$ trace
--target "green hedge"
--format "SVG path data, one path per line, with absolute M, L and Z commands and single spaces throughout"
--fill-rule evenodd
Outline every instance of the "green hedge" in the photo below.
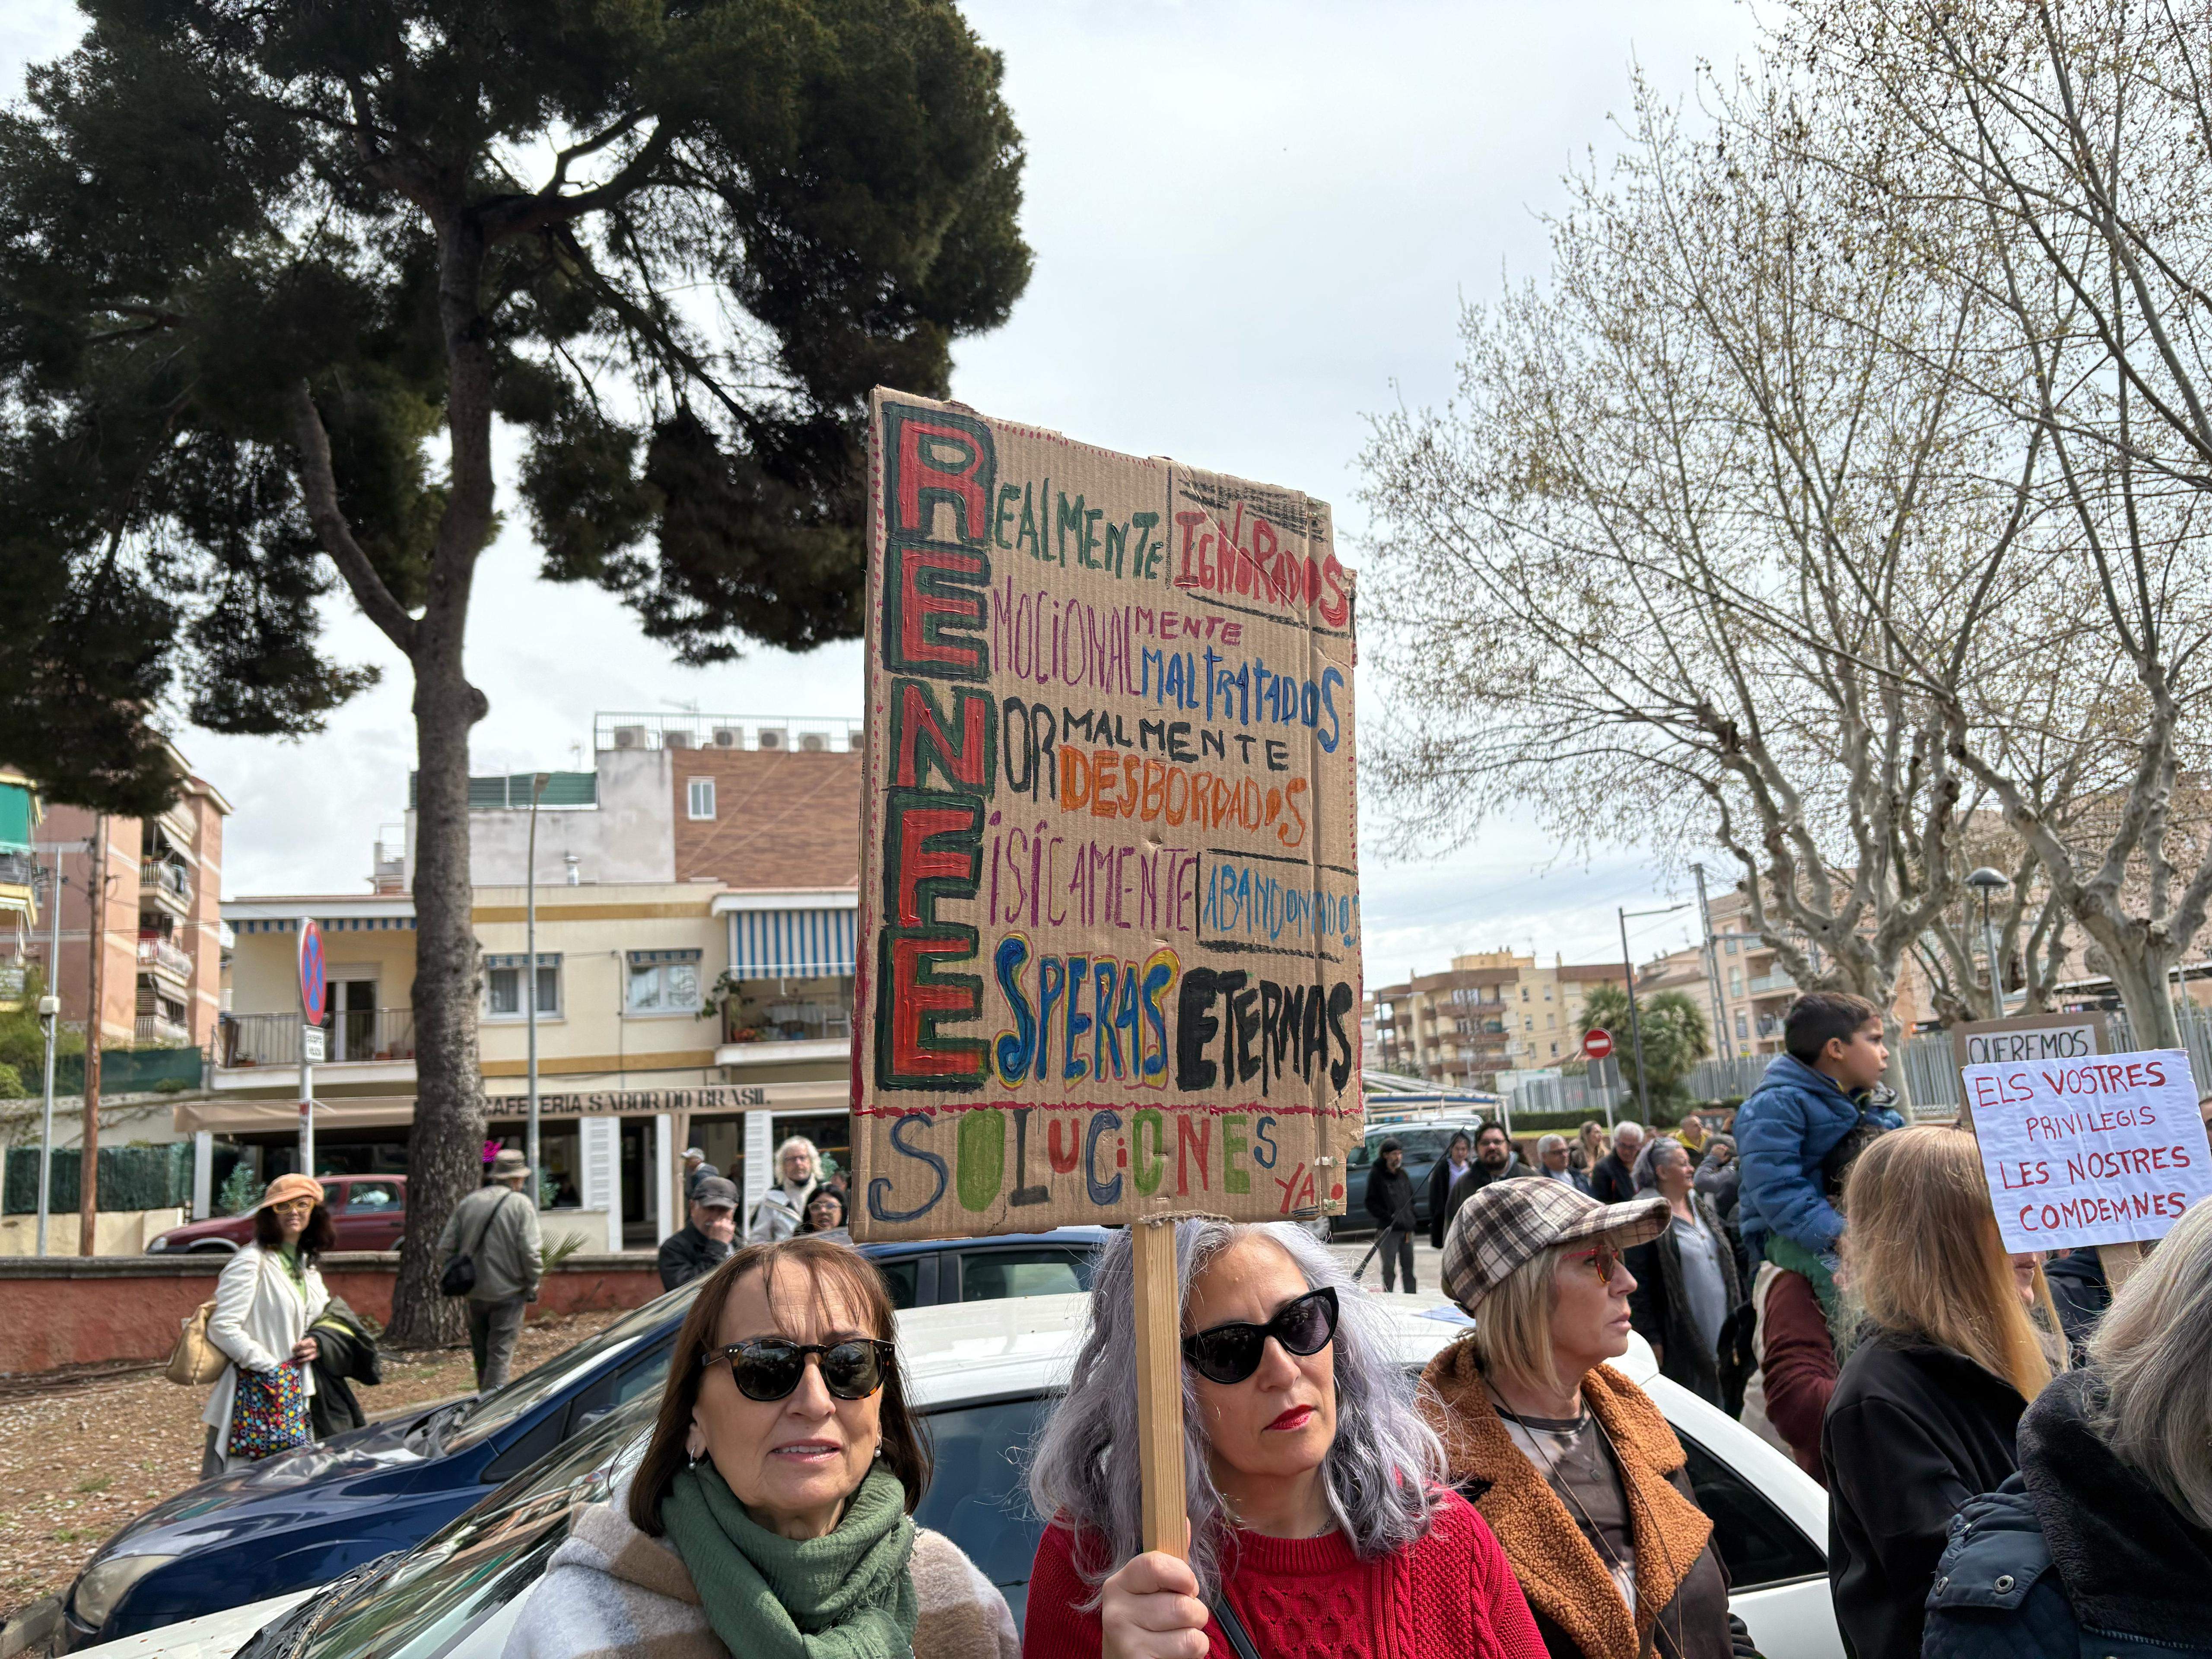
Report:
M 189 1141 L 166 1146 L 104 1147 L 99 1152 L 98 1208 L 103 1211 L 137 1211 L 169 1207 L 191 1207 L 192 1156 Z M 3 1186 L 0 1184 L 0 1210 L 10 1214 L 34 1213 L 37 1208 L 39 1148 L 20 1147 L 8 1151 Z M 64 1148 L 52 1152 L 50 1212 L 75 1212 L 79 1206 L 80 1148 Z
M 197 1048 L 172 1047 L 101 1050 L 101 1086 L 103 1096 L 150 1092 L 175 1092 L 202 1088 L 204 1054 Z M 65 1054 L 56 1057 L 56 1088 L 58 1094 L 79 1095 L 83 1090 L 83 1056 Z

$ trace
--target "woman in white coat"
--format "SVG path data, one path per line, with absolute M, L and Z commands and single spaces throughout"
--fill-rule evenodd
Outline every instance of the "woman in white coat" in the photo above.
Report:
M 319 1254 L 336 1242 L 321 1184 L 305 1174 L 282 1175 L 270 1183 L 255 1212 L 255 1241 L 240 1249 L 221 1274 L 207 1328 L 210 1341 L 231 1360 L 212 1389 L 202 1420 L 209 1426 L 202 1477 L 246 1466 L 248 1460 L 228 1453 L 233 1410 L 240 1371 L 269 1372 L 288 1364 L 300 1367 L 305 1394 L 315 1392 L 312 1363 L 319 1349 L 309 1330 L 330 1300 L 315 1262 Z

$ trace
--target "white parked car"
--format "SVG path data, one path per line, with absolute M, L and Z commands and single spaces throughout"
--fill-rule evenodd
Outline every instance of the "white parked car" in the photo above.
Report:
M 497 1659 L 526 1598 L 567 1531 L 573 1505 L 601 1498 L 641 1458 L 658 1401 L 648 1395 L 617 1408 L 414 1549 L 362 1567 L 317 1591 L 264 1601 L 82 1650 L 79 1659 Z M 951 1536 L 1003 1590 L 1019 1620 L 1040 1522 L 1022 1502 L 1022 1456 L 1071 1365 L 1087 1298 L 1058 1296 L 921 1308 L 899 1313 L 900 1344 L 917 1408 L 927 1417 L 937 1474 L 916 1520 Z M 1826 1495 L 1790 1462 L 1730 1419 L 1658 1375 L 1639 1337 L 1618 1365 L 1658 1402 L 1689 1453 L 1689 1471 L 1734 1584 L 1731 1603 L 1765 1659 L 1844 1659 L 1826 1578 Z M 1392 1311 L 1401 1360 L 1417 1369 L 1457 1336 L 1464 1319 L 1427 1297 L 1376 1293 L 1372 1300 Z

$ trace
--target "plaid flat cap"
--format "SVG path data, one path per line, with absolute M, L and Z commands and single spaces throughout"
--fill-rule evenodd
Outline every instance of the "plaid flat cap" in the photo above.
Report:
M 1665 1198 L 1656 1194 L 1608 1206 L 1564 1182 L 1539 1176 L 1492 1182 L 1469 1197 L 1453 1218 L 1443 1246 L 1442 1276 L 1446 1294 L 1471 1315 L 1489 1292 L 1515 1271 L 1548 1248 L 1600 1236 L 1608 1236 L 1618 1249 L 1626 1249 L 1656 1237 L 1667 1226 L 1670 1212 Z

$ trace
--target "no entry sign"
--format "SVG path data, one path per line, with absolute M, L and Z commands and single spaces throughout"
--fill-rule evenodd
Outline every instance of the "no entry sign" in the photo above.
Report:
M 1601 1060 L 1610 1057 L 1613 1051 L 1614 1042 L 1609 1032 L 1603 1028 L 1593 1028 L 1583 1036 L 1582 1048 L 1583 1055 L 1589 1060 Z
M 298 979 L 301 1004 L 305 1020 L 311 1024 L 319 1024 L 323 1019 L 326 999 L 326 972 L 323 943 L 319 927 L 312 918 L 301 917 L 299 921 Z

